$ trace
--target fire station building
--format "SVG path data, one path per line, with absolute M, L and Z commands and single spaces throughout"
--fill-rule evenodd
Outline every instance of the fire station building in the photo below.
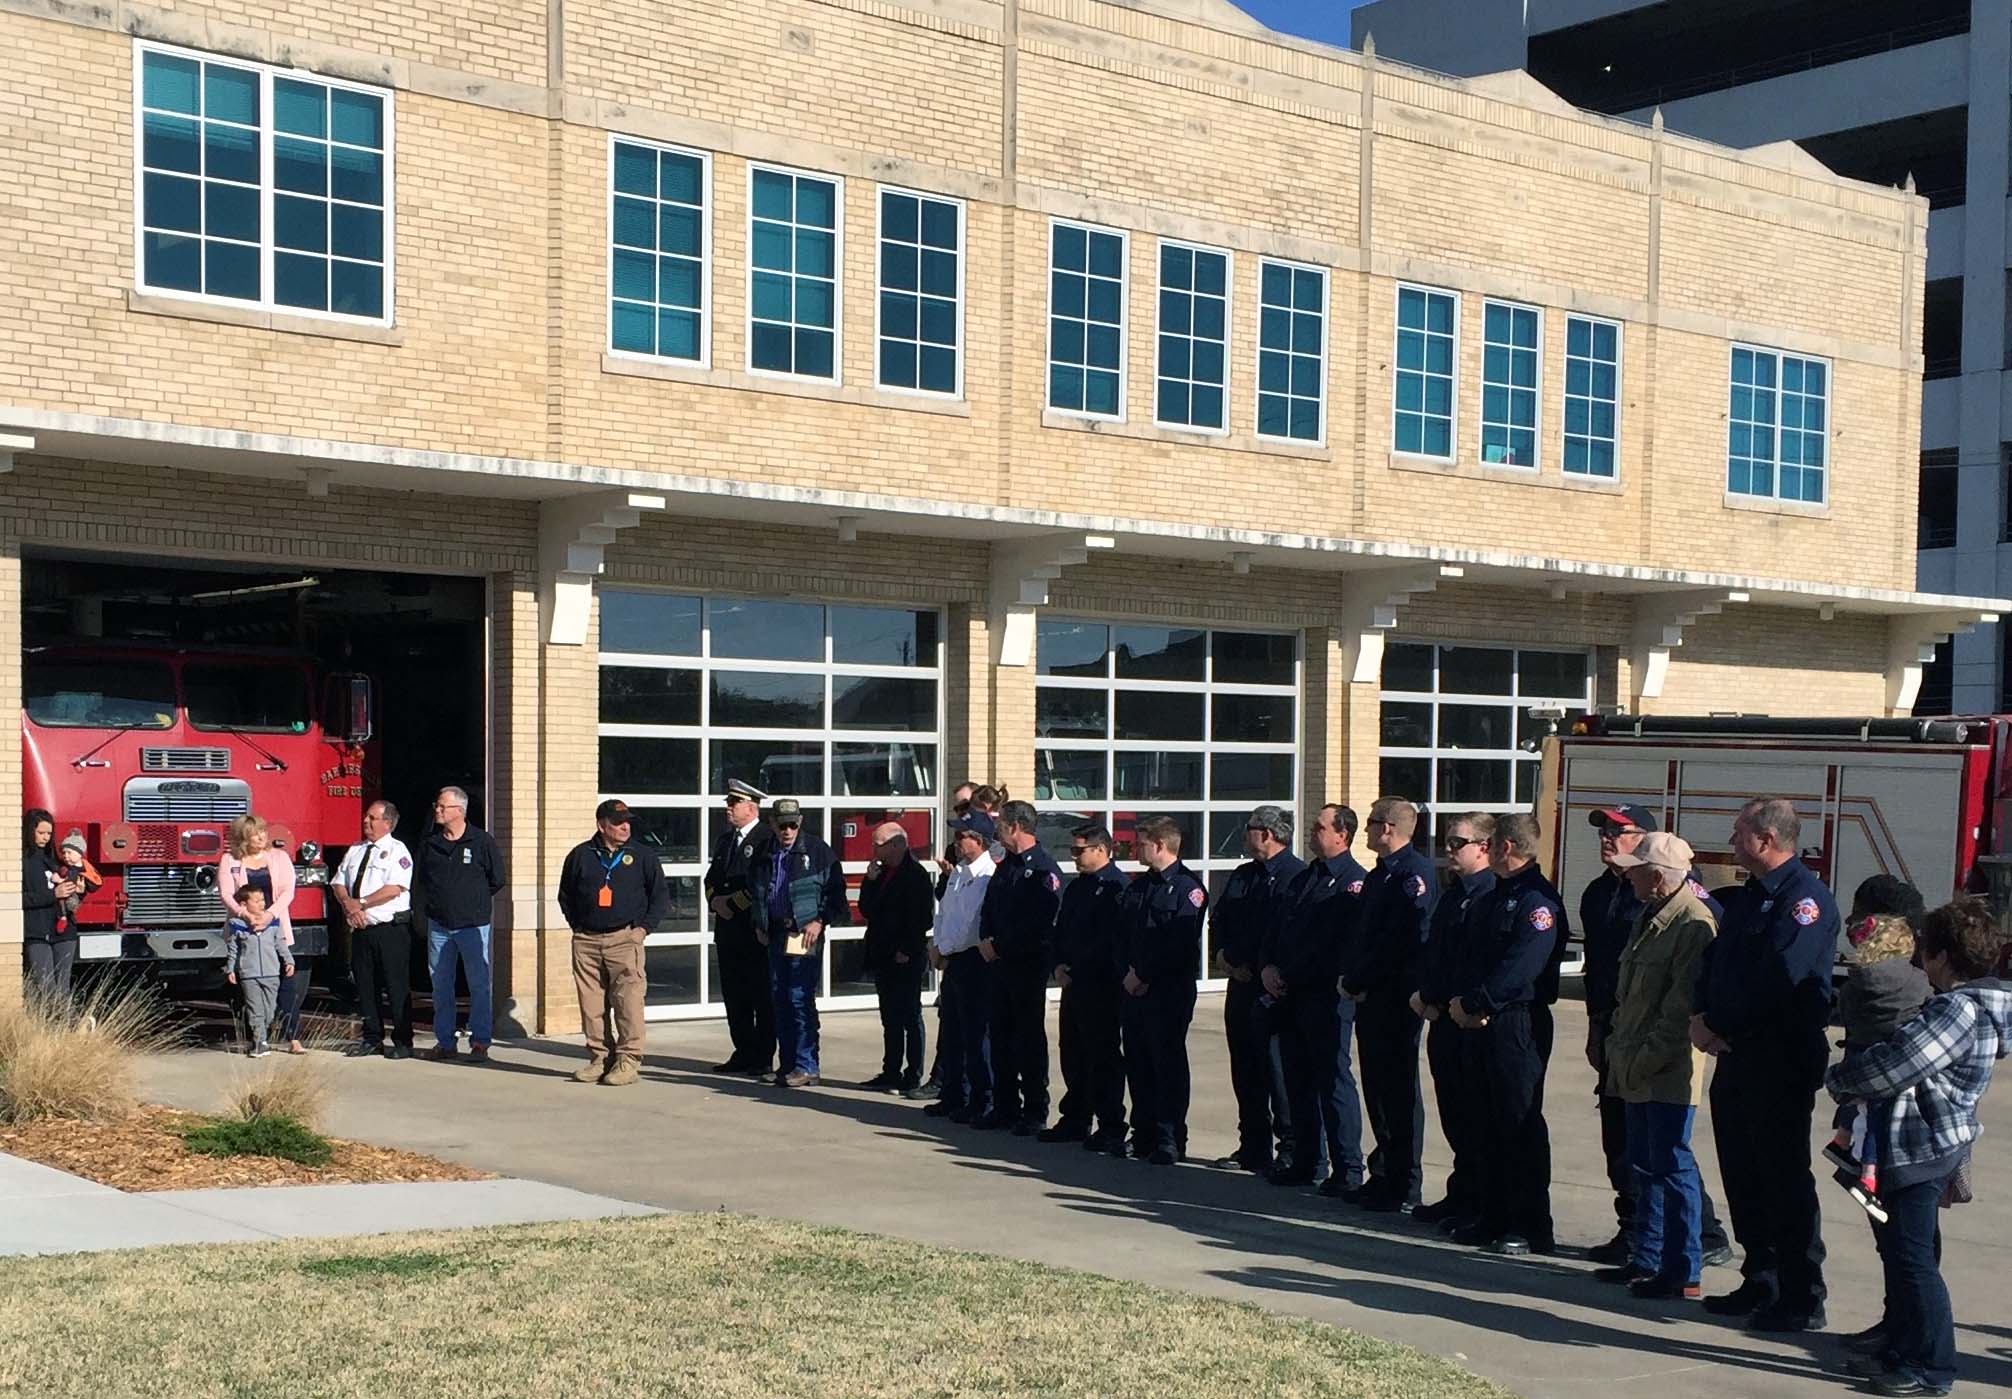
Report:
M 872 823 L 903 812 L 933 834 L 958 779 L 996 780 L 1041 807 L 1057 847 L 1077 820 L 1177 816 L 1192 864 L 1219 879 L 1237 862 L 1248 808 L 1408 795 L 1433 810 L 1512 809 L 1534 797 L 1539 710 L 1905 715 L 1932 647 L 2002 604 L 1912 592 L 1926 202 L 1832 176 L 1793 145 L 1736 151 L 1572 109 L 1519 73 L 1456 81 L 1269 33 L 1223 0 L 243 0 L 99 5 L 0 0 L 8 174 L 0 190 L 0 698 L 32 705 L 25 655 L 70 637 L 257 642 L 342 621 L 342 664 L 372 674 L 378 711 L 371 783 L 398 794 L 412 844 L 437 780 L 466 785 L 511 864 L 497 932 L 499 1006 L 526 1030 L 576 1025 L 555 877 L 602 795 L 627 799 L 677 891 L 649 952 L 653 1015 L 708 1015 L 716 994 L 699 879 L 729 777 L 792 796 L 858 870 Z M 858 945 L 838 934 L 826 965 L 831 996 L 861 994 Z M 0 749 L 0 791 L 23 797 L 20 749 Z M 0 944 L 21 937 L 8 865 Z M 19 955 L 0 948 L 0 994 L 18 994 Z

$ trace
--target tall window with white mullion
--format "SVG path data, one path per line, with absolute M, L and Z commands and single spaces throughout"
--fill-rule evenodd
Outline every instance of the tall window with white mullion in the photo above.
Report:
M 256 65 L 225 62 L 149 46 L 139 50 L 139 283 L 142 289 L 378 321 L 387 319 L 390 190 L 388 95 Z
M 611 170 L 610 348 L 615 351 L 694 363 L 707 360 L 709 341 L 706 286 L 709 163 L 701 154 L 617 139 L 613 144 Z
M 1228 253 L 1165 242 L 1160 245 L 1156 396 L 1156 421 L 1163 425 L 1222 431 L 1227 429 Z
M 1265 260 L 1260 269 L 1257 431 L 1260 436 L 1318 443 L 1324 436 L 1326 273 L 1319 269 Z
M 1447 460 L 1453 459 L 1454 370 L 1458 300 L 1452 293 L 1413 287 L 1399 287 L 1394 388 L 1393 448 L 1397 453 Z
M 1538 465 L 1538 367 L 1541 337 L 1541 313 L 1534 308 L 1489 300 L 1484 306 L 1480 460 L 1485 463 L 1525 467 Z
M 1050 297 L 1048 407 L 1096 417 L 1121 418 L 1123 413 L 1125 238 L 1114 232 L 1059 222 L 1052 225 Z
M 1826 500 L 1828 365 L 1824 361 L 1736 344 L 1731 356 L 1727 489 L 1733 494 L 1819 504 Z
M 749 365 L 757 371 L 832 381 L 838 380 L 838 289 L 837 274 L 840 186 L 836 179 L 757 167 L 751 170 Z
M 878 382 L 883 387 L 954 396 L 961 392 L 961 267 L 963 206 L 957 202 L 888 189 L 880 193 L 879 323 Z
M 1571 315 L 1566 323 L 1563 447 L 1565 473 L 1610 480 L 1617 476 L 1618 436 L 1617 424 L 1621 328 L 1613 322 Z

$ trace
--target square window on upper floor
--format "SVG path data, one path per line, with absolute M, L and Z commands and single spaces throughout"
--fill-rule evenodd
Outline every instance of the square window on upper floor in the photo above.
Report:
M 1827 502 L 1829 396 L 1831 367 L 1827 361 L 1765 348 L 1735 344 L 1731 351 L 1727 490 L 1730 495 L 1820 505 Z

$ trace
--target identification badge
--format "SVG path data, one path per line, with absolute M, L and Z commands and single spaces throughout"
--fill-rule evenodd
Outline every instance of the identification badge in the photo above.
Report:
M 612 889 L 606 884 L 598 892 L 597 903 L 600 908 L 608 908 L 612 906 Z

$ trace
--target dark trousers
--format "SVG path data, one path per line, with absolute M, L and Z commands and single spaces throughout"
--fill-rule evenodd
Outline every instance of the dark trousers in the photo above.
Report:
M 1261 1004 L 1264 994 L 1260 981 L 1229 981 L 1224 1002 L 1224 1021 L 1233 1089 L 1238 1105 L 1238 1155 L 1252 1168 L 1266 1167 L 1276 1155 L 1289 1155 L 1292 1141 L 1292 1117 L 1281 1052 L 1268 1009 Z
M 1541 1101 L 1546 1066 L 1538 1038 L 1540 1026 L 1527 1003 L 1495 1011 L 1484 1028 L 1462 1032 L 1474 1038 L 1479 1078 L 1478 1086 L 1485 1102 L 1483 1154 L 1485 1188 L 1482 1220 L 1497 1236 L 1515 1234 L 1534 1244 L 1549 1243 L 1554 1237 L 1550 1203 L 1551 1149 Z
M 1931 1180 L 1879 1192 L 1889 1217 L 1887 1224 L 1873 1224 L 1886 1289 L 1886 1306 L 1882 1320 L 1887 1332 L 1884 1358 L 1890 1367 L 1937 1387 L 1949 1387 L 1955 1379 L 1956 1354 L 1953 1314 L 1947 1288 L 1940 1274 L 1941 1239 L 1939 1233 L 1938 1202 L 1949 1180 L 1946 1174 Z
M 1406 1002 L 1378 996 L 1357 1004 L 1355 1029 L 1362 1069 L 1362 1085 L 1367 1122 L 1376 1144 L 1367 1161 L 1372 1192 L 1416 1204 L 1421 1193 L 1424 1111 L 1419 1073 L 1419 1044 L 1423 1023 Z
M 1065 1089 L 1058 1107 L 1061 1122 L 1089 1129 L 1093 1121 L 1098 1131 L 1121 1136 L 1124 1130 L 1124 1066 L 1121 1049 L 1120 1000 L 1125 993 L 1114 977 L 1076 974 L 1062 993 L 1060 1009 L 1060 1060 Z
M 374 1048 L 383 1042 L 385 1028 L 381 997 L 389 1001 L 394 1045 L 411 1048 L 415 1039 L 409 981 L 412 941 L 410 920 L 402 916 L 389 923 L 351 931 L 351 958 L 361 1020 L 361 1040 Z
M 938 993 L 941 1102 L 951 1109 L 967 1107 L 976 1114 L 990 1110 L 994 1097 L 989 1060 L 991 969 L 974 946 L 946 958 Z
M 1467 1034 L 1442 1013 L 1426 1031 L 1426 1058 L 1433 1078 L 1439 1122 L 1453 1160 L 1445 1188 L 1445 1197 L 1460 1216 L 1478 1216 L 1483 1207 L 1480 1179 L 1482 1169 L 1478 1155 L 1485 1130 L 1481 1115 L 1485 1110 L 1485 1098 L 1476 1092 L 1476 1082 L 1461 1038 Z
M 1329 991 L 1296 990 L 1280 1003 L 1284 1014 L 1280 1039 L 1292 1103 L 1293 1167 L 1320 1177 L 1324 1170 L 1352 1187 L 1363 1180 L 1362 1115 L 1351 1059 L 1356 1003 Z
M 73 970 L 77 958 L 78 942 L 76 936 L 65 936 L 54 940 L 30 938 L 24 944 L 25 965 L 29 988 L 45 997 L 55 1005 L 67 1007 L 71 997 Z
M 720 991 L 733 1048 L 732 1059 L 748 1070 L 767 1070 L 777 1051 L 769 952 L 756 941 L 750 925 L 742 921 L 715 930 L 715 948 L 719 969 Z
M 1185 977 L 1167 977 L 1152 985 L 1144 996 L 1124 996 L 1121 1015 L 1124 1059 L 1132 1104 L 1131 1133 L 1135 1150 L 1167 1149 L 1179 1157 L 1186 1152 L 1191 1081 L 1186 1039 L 1196 1000 L 1194 981 Z
M 1002 1116 L 1033 1122 L 1046 1122 L 1049 1094 L 1049 1057 L 1045 1023 L 1047 971 L 1039 960 L 996 963 L 993 968 L 990 1021 L 991 1065 L 995 1111 Z
M 900 1087 L 915 1087 L 921 1080 L 926 1039 L 921 1001 L 925 962 L 919 954 L 905 964 L 890 962 L 875 969 L 874 981 L 883 1035 L 882 1075 L 899 1080 Z
M 278 979 L 277 1014 L 281 1037 L 289 1041 L 296 1041 L 301 1038 L 302 1011 L 312 983 L 312 961 L 305 957 L 296 959 L 294 976 L 282 976 Z
M 1765 1047 L 1737 1049 L 1719 1058 L 1709 1093 L 1721 1175 L 1734 1231 L 1745 1253 L 1742 1275 L 1772 1291 L 1784 1308 L 1808 1311 L 1826 1298 L 1819 1205 L 1810 1161 L 1815 1076 L 1810 1064 L 1822 1064 L 1825 1048 L 1820 1040 L 1798 1048 L 1780 1049 Z
M 1607 1095 L 1602 1091 L 1598 1099 L 1601 1128 L 1601 1138 L 1608 1180 L 1614 1191 L 1614 1207 L 1618 1227 L 1625 1232 L 1631 1228 L 1637 1195 L 1637 1174 L 1630 1165 L 1627 1125 L 1627 1104 L 1619 1098 Z M 1701 1249 L 1709 1252 L 1727 1245 L 1727 1235 L 1709 1191 L 1699 1179 Z M 1604 1069 L 1599 1082 L 1604 1089 Z

